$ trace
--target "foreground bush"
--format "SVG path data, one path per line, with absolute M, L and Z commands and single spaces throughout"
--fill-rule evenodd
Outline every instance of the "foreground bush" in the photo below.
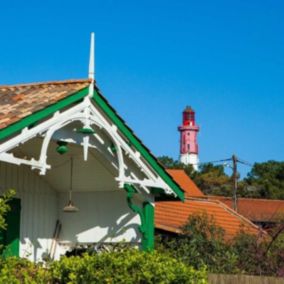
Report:
M 35 264 L 27 260 L 14 257 L 10 257 L 6 259 L 1 259 L 0 264 L 0 284 L 16 284 L 20 283 L 31 284 L 42 284 L 51 283 L 51 274 L 47 269 L 43 268 L 41 264 Z
M 207 277 L 204 269 L 197 271 L 181 262 L 167 255 L 156 252 L 148 253 L 144 253 L 134 249 L 130 249 L 121 251 L 94 255 L 88 255 L 69 257 L 64 257 L 59 261 L 52 262 L 45 268 L 39 264 L 34 264 L 26 260 L 14 258 L 1 261 L 0 268 L 0 283 L 54 283 L 58 284 L 73 283 L 126 283 L 166 283 L 207 283 Z

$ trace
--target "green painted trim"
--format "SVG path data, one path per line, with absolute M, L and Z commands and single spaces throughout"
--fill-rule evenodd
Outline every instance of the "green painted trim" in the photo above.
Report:
M 180 188 L 166 172 L 164 169 L 156 160 L 146 147 L 143 145 L 126 125 L 124 121 L 119 117 L 102 96 L 95 89 L 93 99 L 96 104 L 107 116 L 118 128 L 121 132 L 129 141 L 149 164 L 170 187 L 177 195 L 183 202 L 185 198 L 183 190 Z
M 154 249 L 154 208 L 149 202 L 145 202 L 143 203 L 143 207 L 141 208 L 137 205 L 134 204 L 132 200 L 134 196 L 137 192 L 134 186 L 133 185 L 125 184 L 124 187 L 125 192 L 126 190 L 127 196 L 127 203 L 130 209 L 135 213 L 139 215 L 141 221 L 141 225 L 139 226 L 139 230 L 142 235 L 142 250 L 145 251 L 150 251 Z
M 117 150 L 116 146 L 112 143 L 111 142 L 110 148 L 113 153 L 116 153 L 117 151 Z
M 0 131 L 0 140 L 1 140 L 10 136 L 26 127 L 28 127 L 33 124 L 42 119 L 43 119 L 61 109 L 70 105 L 71 104 L 76 102 L 83 98 L 87 95 L 89 90 L 88 87 L 86 87 L 75 93 L 43 109 L 36 112 L 5 128 L 1 130 Z
M 173 180 L 166 172 L 163 168 L 149 151 L 142 143 L 132 132 L 126 125 L 124 121 L 119 117 L 102 96 L 95 89 L 93 99 L 94 101 L 103 111 L 107 116 L 118 128 L 127 139 L 130 145 L 136 148 L 136 150 L 140 152 L 142 156 L 157 173 L 172 189 L 183 202 L 184 200 L 184 193 L 180 187 Z M 0 131 L 0 140 L 4 139 L 12 135 L 26 127 L 31 127 L 29 126 L 34 125 L 39 121 L 43 119 L 69 105 L 78 101 L 88 95 L 89 88 L 87 87 L 61 100 L 56 103 L 36 112 L 5 128 Z
M 144 214 L 143 209 L 138 206 L 134 204 L 133 205 L 132 198 L 133 198 L 135 193 L 137 193 L 136 188 L 135 190 L 134 186 L 127 184 L 126 185 L 125 183 L 124 188 L 127 193 L 127 203 L 129 207 L 133 212 L 138 214 L 140 218 L 141 222 L 141 225 L 139 226 L 139 230 L 142 235 L 143 236 L 145 232 L 145 218 Z
M 150 251 L 152 251 L 154 248 L 154 206 L 150 203 L 149 202 L 145 202 L 143 205 L 143 209 L 145 220 L 145 237 L 143 241 L 142 242 L 142 246 L 143 250 Z
M 76 132 L 84 134 L 89 134 L 90 135 L 95 133 L 95 132 L 92 128 L 88 128 L 84 127 L 80 129 Z

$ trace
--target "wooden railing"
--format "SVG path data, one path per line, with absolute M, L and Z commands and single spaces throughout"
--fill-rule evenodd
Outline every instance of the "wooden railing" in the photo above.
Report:
M 208 277 L 208 283 L 211 284 L 284 284 L 284 278 L 271 277 L 261 276 L 240 275 L 235 275 L 215 274 L 209 274 Z

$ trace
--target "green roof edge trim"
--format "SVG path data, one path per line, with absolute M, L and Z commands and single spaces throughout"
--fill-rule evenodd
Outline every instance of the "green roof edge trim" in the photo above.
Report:
M 94 101 L 114 124 L 116 125 L 121 132 L 129 141 L 149 164 L 172 189 L 183 202 L 185 200 L 184 193 L 177 183 L 167 174 L 164 168 L 159 164 L 155 158 L 150 152 L 142 143 L 132 132 L 126 124 L 116 113 L 114 109 L 110 106 L 106 100 L 98 91 L 95 87 L 93 98 Z M 4 139 L 29 126 L 39 121 L 69 105 L 78 101 L 84 97 L 89 94 L 89 87 L 85 87 L 78 91 L 61 100 L 38 111 L 0 130 L 0 140 Z
M 59 110 L 73 103 L 74 103 L 88 95 L 88 87 L 86 87 L 53 104 L 26 117 L 0 130 L 0 140 L 4 139 L 13 134 L 34 123 L 35 123 L 40 120 L 43 119 Z
M 183 202 L 185 200 L 184 193 L 178 185 L 173 180 L 161 165 L 157 161 L 147 148 L 142 144 L 125 123 L 116 113 L 101 94 L 95 89 L 94 92 L 93 99 L 95 102 L 103 111 L 107 116 L 118 128 L 121 132 L 141 154 L 142 156 L 149 164 L 172 189 Z

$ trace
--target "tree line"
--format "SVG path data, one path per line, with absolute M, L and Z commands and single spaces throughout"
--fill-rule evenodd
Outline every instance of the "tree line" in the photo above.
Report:
M 261 163 L 255 163 L 251 168 L 247 175 L 242 179 L 238 174 L 238 189 L 237 193 L 238 197 L 262 198 L 269 199 L 284 199 L 284 162 L 271 160 Z M 187 174 L 206 195 L 211 195 L 232 196 L 233 188 L 233 177 L 225 172 L 225 166 L 220 164 L 216 165 L 209 163 L 201 164 L 198 171 L 195 171 L 191 165 L 186 165 L 168 156 L 162 156 L 158 158 L 160 162 L 165 168 L 172 169 L 184 169 Z

